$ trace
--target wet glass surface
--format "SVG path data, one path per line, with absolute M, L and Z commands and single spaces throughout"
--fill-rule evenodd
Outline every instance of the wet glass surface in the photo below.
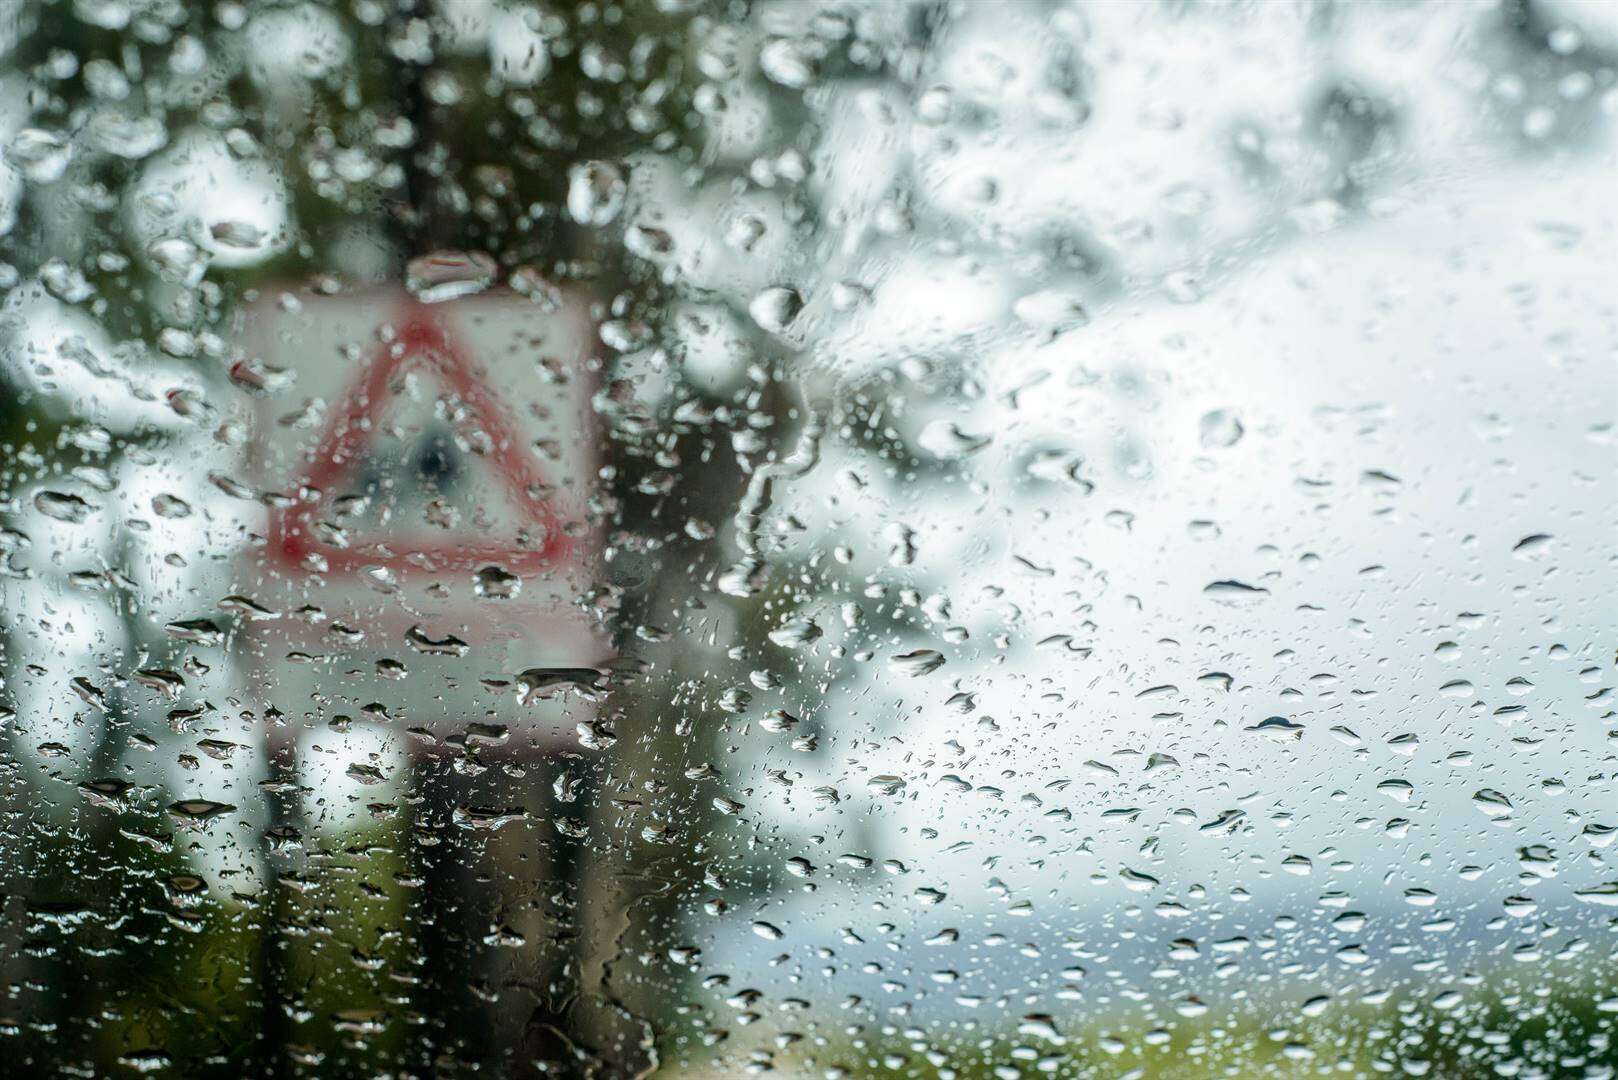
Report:
M 0 1040 L 5 1075 L 86 1076 L 1187 1078 L 1243 1076 L 1612 1077 L 1618 1069 L 1618 722 L 1614 710 L 1618 7 L 1585 0 L 1436 3 L 690 2 L 26 0 L 0 9 Z

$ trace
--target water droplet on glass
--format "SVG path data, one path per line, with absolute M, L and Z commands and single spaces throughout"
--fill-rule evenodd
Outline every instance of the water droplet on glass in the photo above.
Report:
M 757 293 L 748 305 L 748 310 L 755 323 L 763 329 L 774 334 L 784 333 L 797 317 L 803 307 L 803 299 L 797 291 L 787 286 L 772 286 Z
M 572 219 L 582 225 L 597 227 L 608 225 L 617 218 L 623 207 L 627 193 L 627 184 L 619 167 L 606 161 L 589 161 L 572 167 L 569 171 L 567 198 L 567 208 Z
M 519 594 L 522 584 L 521 577 L 498 566 L 490 565 L 476 571 L 474 577 L 474 594 L 483 599 L 513 599 Z
M 412 259 L 406 268 L 406 287 L 424 303 L 441 303 L 481 292 L 493 284 L 498 275 L 498 266 L 493 257 L 484 252 L 442 251 Z
M 60 134 L 34 128 L 25 128 L 12 137 L 5 149 L 5 160 L 18 169 L 28 181 L 38 184 L 48 184 L 62 178 L 73 156 L 73 144 Z
M 83 522 L 100 507 L 79 496 L 70 493 L 48 490 L 42 490 L 34 496 L 33 503 L 36 509 L 46 516 L 65 523 L 76 524 Z
M 919 649 L 892 656 L 889 662 L 891 668 L 896 671 L 914 677 L 925 676 L 943 666 L 945 662 L 944 656 L 936 650 L 926 649 Z
M 1199 433 L 1201 446 L 1206 449 L 1228 448 L 1235 445 L 1243 436 L 1245 429 L 1235 414 L 1229 410 L 1219 409 L 1203 414 L 1199 424 Z

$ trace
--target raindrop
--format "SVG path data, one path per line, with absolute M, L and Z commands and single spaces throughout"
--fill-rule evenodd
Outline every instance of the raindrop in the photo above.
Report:
M 919 446 L 933 456 L 941 460 L 956 460 L 978 452 L 992 442 L 992 436 L 967 434 L 956 423 L 946 420 L 937 420 L 928 424 L 921 432 L 917 441 Z
M 76 524 L 83 522 L 100 507 L 74 494 L 50 490 L 42 490 L 34 496 L 33 504 L 38 511 L 46 516 L 65 523 Z
M 944 665 L 945 659 L 939 651 L 928 649 L 919 649 L 889 657 L 889 665 L 894 671 L 913 677 L 925 676 L 937 670 Z
M 603 161 L 589 161 L 572 167 L 569 172 L 569 183 L 566 202 L 570 216 L 579 224 L 595 227 L 608 225 L 619 216 L 626 198 L 627 184 L 621 171 L 616 165 Z
M 1298 741 L 1302 736 L 1305 727 L 1283 717 L 1273 716 L 1245 728 L 1246 731 L 1256 733 L 1277 742 Z
M 427 655 L 464 657 L 470 650 L 470 646 L 466 642 L 451 634 L 447 634 L 441 639 L 433 639 L 427 636 L 418 623 L 406 631 L 405 640 L 416 652 Z
M 220 816 L 235 813 L 237 806 L 208 800 L 193 799 L 177 801 L 168 807 L 169 812 L 178 822 L 194 824 L 205 824 Z
M 519 594 L 522 584 L 521 577 L 498 566 L 490 565 L 477 570 L 474 575 L 474 594 L 481 599 L 495 599 L 500 600 L 513 599 Z
M 73 145 L 61 135 L 35 128 L 25 128 L 17 133 L 5 147 L 5 159 L 19 170 L 28 181 L 38 184 L 48 184 L 60 179 L 65 172 L 73 156 Z
M 1203 592 L 1216 600 L 1227 603 L 1240 604 L 1259 600 L 1268 595 L 1268 590 L 1261 587 L 1250 585 L 1240 581 L 1228 579 L 1211 582 L 1203 588 Z
M 1203 448 L 1208 449 L 1228 448 L 1235 445 L 1243 436 L 1245 429 L 1235 414 L 1228 410 L 1220 409 L 1203 414 L 1199 426 L 1200 442 Z
M 192 508 L 188 502 L 176 496 L 164 493 L 156 496 L 152 499 L 152 510 L 158 517 L 169 519 L 181 519 L 191 516 Z
M 760 728 L 770 733 L 786 733 L 791 731 L 799 725 L 799 719 L 783 709 L 772 710 L 759 721 Z
M 519 703 L 525 705 L 569 692 L 592 696 L 597 689 L 603 673 L 593 668 L 537 667 L 524 670 L 516 676 Z
M 760 291 L 748 305 L 749 314 L 758 326 L 773 334 L 783 334 L 796 318 L 804 306 L 802 298 L 796 290 L 786 286 L 773 286 Z
M 271 237 L 270 233 L 262 227 L 251 222 L 238 220 L 223 220 L 210 224 L 208 234 L 218 246 L 245 252 L 263 248 L 269 244 Z
M 871 777 L 867 782 L 867 788 L 876 794 L 889 796 L 897 794 L 906 787 L 906 782 L 903 778 L 893 775 L 885 774 Z
M 1496 789 L 1482 788 L 1473 793 L 1472 800 L 1476 807 L 1491 818 L 1502 819 L 1509 817 L 1514 808 L 1508 797 Z
M 1618 881 L 1612 881 L 1574 891 L 1574 896 L 1583 902 L 1608 907 L 1618 907 Z
M 493 284 L 498 275 L 498 266 L 493 257 L 483 252 L 442 251 L 412 259 L 406 268 L 406 286 L 421 302 L 431 304 L 452 300 L 481 292 Z
M 1388 797 L 1402 803 L 1409 802 L 1414 794 L 1415 790 L 1413 785 L 1402 779 L 1390 779 L 1381 782 L 1375 786 L 1377 790 Z
M 816 79 L 816 65 L 807 43 L 785 38 L 777 38 L 766 43 L 760 51 L 759 58 L 760 69 L 770 81 L 793 89 L 802 89 L 811 85 Z
M 199 619 L 179 620 L 166 624 L 165 630 L 170 636 L 183 641 L 212 646 L 221 645 L 224 640 L 224 632 L 213 620 L 198 618 Z
M 237 594 L 233 594 L 222 598 L 217 602 L 216 607 L 220 610 L 241 616 L 253 621 L 269 620 L 279 618 L 280 613 L 261 604 L 252 598 Z
M 812 643 L 823 636 L 823 629 L 811 618 L 793 618 L 769 633 L 768 637 L 775 644 L 785 648 L 797 648 Z
M 1514 554 L 1520 558 L 1530 559 L 1539 557 L 1549 551 L 1554 539 L 1551 534 L 1537 533 L 1526 536 L 1517 542 L 1512 549 Z

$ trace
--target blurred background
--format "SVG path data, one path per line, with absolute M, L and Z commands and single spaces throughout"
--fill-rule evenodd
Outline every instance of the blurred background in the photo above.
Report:
M 1408 3 L 339 0 L 16 0 L 0 9 L 0 658 L 0 1074 L 21 1076 L 1154 1077 L 1260 1076 L 1610 1077 L 1618 1073 L 1618 725 L 1613 704 L 1618 7 L 1601 0 Z M 516 454 L 539 471 L 508 492 L 492 464 Z M 447 377 L 459 348 L 487 398 Z

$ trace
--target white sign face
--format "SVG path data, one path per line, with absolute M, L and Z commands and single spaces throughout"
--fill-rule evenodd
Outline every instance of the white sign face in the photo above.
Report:
M 537 743 L 568 735 L 554 709 L 518 701 L 525 670 L 590 668 L 606 657 L 606 642 L 577 600 L 590 587 L 598 539 L 586 513 L 598 467 L 589 354 L 594 331 L 584 300 L 569 295 L 549 307 L 501 290 L 430 304 L 396 288 L 329 297 L 299 293 L 294 304 L 270 298 L 248 314 L 242 339 L 261 373 L 283 369 L 291 387 L 264 396 L 254 424 L 252 474 L 270 509 L 262 543 L 250 554 L 260 586 L 253 599 L 281 614 L 258 624 L 256 654 L 278 698 L 293 690 L 389 705 L 406 689 L 415 717 L 390 710 L 385 717 L 426 736 L 486 720 Z M 589 684 L 578 672 L 547 687 Z

